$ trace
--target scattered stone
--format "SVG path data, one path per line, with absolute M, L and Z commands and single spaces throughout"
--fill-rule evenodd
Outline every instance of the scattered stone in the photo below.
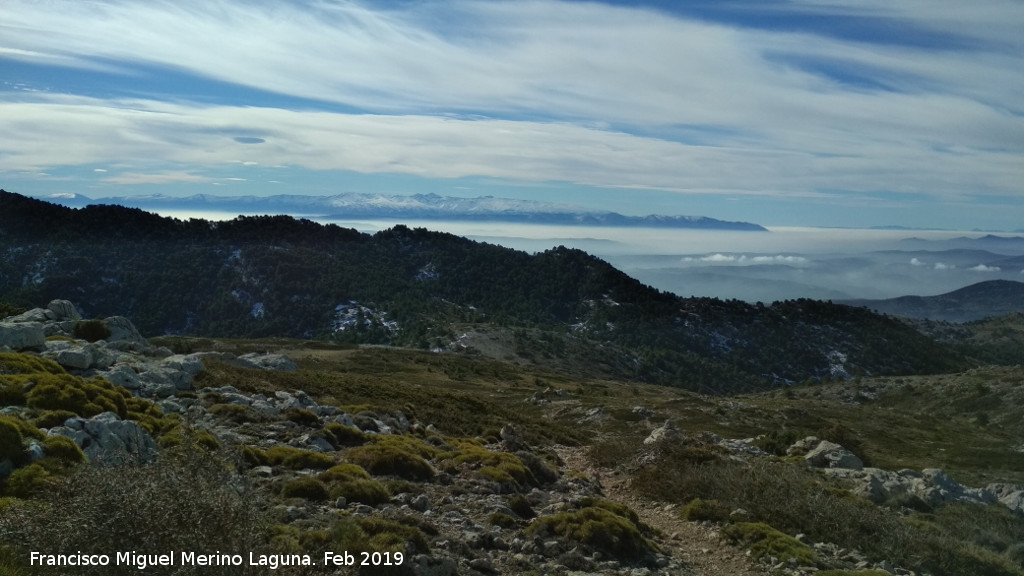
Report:
M 664 441 L 676 439 L 682 437 L 683 433 L 677 428 L 671 420 L 666 420 L 666 422 L 661 426 L 652 431 L 648 437 L 643 442 L 643 444 L 648 445 Z

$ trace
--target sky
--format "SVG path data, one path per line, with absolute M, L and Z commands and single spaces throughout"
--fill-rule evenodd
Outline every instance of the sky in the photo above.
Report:
M 888 225 L 966 230 L 1020 230 L 1024 220 L 1024 0 L 713 0 L 689 1 L 413 0 L 4 0 L 0 23 L 0 188 L 31 195 L 75 192 L 89 196 L 330 194 L 352 192 L 493 196 L 552 201 L 632 215 L 685 214 L 779 226 L 863 227 Z

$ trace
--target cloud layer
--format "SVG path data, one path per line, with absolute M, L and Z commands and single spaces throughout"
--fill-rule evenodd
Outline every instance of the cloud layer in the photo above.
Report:
M 134 79 L 138 93 L 95 94 L 42 85 L 0 93 L 0 170 L 37 171 L 56 166 L 118 165 L 125 174 L 110 172 L 109 181 L 126 183 L 137 173 L 189 175 L 223 163 L 250 162 L 325 170 L 404 173 L 439 179 L 471 175 L 532 181 L 562 181 L 594 186 L 757 197 L 839 198 L 844 202 L 875 202 L 880 193 L 895 193 L 886 202 L 912 208 L 914 201 L 963 202 L 978 198 L 1007 203 L 1019 201 L 1024 180 L 1024 40 L 1024 11 L 1013 0 L 987 0 L 970 5 L 944 0 L 902 2 L 805 0 L 773 4 L 773 11 L 877 22 L 881 42 L 845 38 L 811 28 L 767 28 L 608 4 L 544 1 L 435 1 L 380 5 L 340 1 L 246 2 L 238 1 L 8 0 L 0 30 L 0 59 L 32 66 L 62 66 Z M 231 96 L 189 93 L 147 93 L 149 83 L 164 72 L 192 80 L 199 92 L 207 81 L 237 87 Z M 900 42 L 901 26 L 935 41 Z M 271 105 L 270 93 L 295 99 L 295 105 Z

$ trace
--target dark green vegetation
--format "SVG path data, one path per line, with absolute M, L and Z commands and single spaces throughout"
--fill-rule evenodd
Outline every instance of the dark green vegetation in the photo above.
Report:
M 830 379 L 842 352 L 844 370 L 851 374 L 921 374 L 965 368 L 965 358 L 901 323 L 864 310 L 808 300 L 787 301 L 766 306 L 703 298 L 684 299 L 646 287 L 595 257 L 562 247 L 531 255 L 450 235 L 399 226 L 370 236 L 352 230 L 284 217 L 240 217 L 229 222 L 179 221 L 124 207 L 95 206 L 74 210 L 0 191 L 0 299 L 22 308 L 57 298 L 68 298 L 87 316 L 127 315 L 145 335 L 179 333 L 221 337 L 286 336 L 363 343 L 388 343 L 421 348 L 450 346 L 462 334 L 483 326 L 508 344 L 496 358 L 551 363 L 582 376 L 638 380 L 716 393 L 765 388 L 785 382 Z

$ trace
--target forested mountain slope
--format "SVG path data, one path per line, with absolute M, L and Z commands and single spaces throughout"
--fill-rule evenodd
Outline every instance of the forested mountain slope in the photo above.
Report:
M 804 299 L 765 306 L 703 298 L 685 299 L 647 287 L 594 256 L 561 247 L 532 255 L 451 235 L 400 226 L 373 235 L 285 216 L 241 217 L 226 222 L 182 221 L 117 206 L 91 206 L 75 210 L 0 191 L 0 300 L 27 308 L 55 298 L 68 298 L 87 316 L 127 315 L 144 333 L 236 337 L 283 336 L 447 348 L 467 326 L 482 325 L 515 332 L 543 355 L 575 358 L 579 365 L 614 375 L 714 392 L 765 387 L 783 382 L 851 375 L 933 373 L 964 367 L 964 358 L 901 323 L 865 310 Z

